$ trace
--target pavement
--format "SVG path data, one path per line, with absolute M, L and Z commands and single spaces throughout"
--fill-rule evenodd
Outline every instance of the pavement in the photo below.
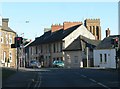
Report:
M 16 87 L 14 88 L 19 87 L 27 87 L 25 88 L 29 87 L 29 86 L 32 82 L 33 81 L 36 74 L 36 72 L 31 72 L 33 71 L 28 70 L 25 68 L 19 68 L 19 72 L 18 70 L 15 74 L 11 75 L 8 79 L 4 80 L 2 80 L 2 87 L 3 89 L 7 87 Z

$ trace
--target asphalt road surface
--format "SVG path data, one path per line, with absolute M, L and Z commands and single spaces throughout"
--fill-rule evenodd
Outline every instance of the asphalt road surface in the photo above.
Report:
M 34 89 L 38 89 L 40 87 L 88 87 L 86 88 L 91 87 L 89 88 L 95 87 L 99 87 L 103 89 L 106 89 L 119 88 L 119 82 L 118 78 L 119 79 L 118 75 L 119 75 L 117 71 L 109 71 L 97 69 L 83 69 L 85 68 L 77 69 L 65 69 L 55 68 L 51 69 L 53 68 L 50 68 L 46 69 L 36 69 L 32 72 L 36 72 L 36 76 L 35 76 L 33 81 L 31 82 L 33 83 L 28 84 L 27 89 L 31 88 L 32 87 Z

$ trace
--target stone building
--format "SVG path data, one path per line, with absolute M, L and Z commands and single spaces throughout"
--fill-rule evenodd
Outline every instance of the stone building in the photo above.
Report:
M 11 48 L 11 44 L 14 44 L 14 39 L 16 35 L 16 31 L 15 33 L 8 25 L 9 19 L 7 18 L 2 18 L 2 26 L 0 26 L 0 65 L 6 67 L 16 67 L 16 49 L 15 48 Z
M 96 40 L 101 40 L 101 32 L 100 19 L 86 19 L 84 23 L 84 24 L 89 31 L 94 35 Z

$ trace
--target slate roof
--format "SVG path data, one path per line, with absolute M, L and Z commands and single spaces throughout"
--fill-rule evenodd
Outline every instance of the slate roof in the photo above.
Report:
M 80 37 L 79 37 L 76 39 L 65 49 L 62 51 L 73 51 L 82 50 L 82 46 L 80 41 Z
M 112 43 L 111 45 L 111 40 L 116 37 L 119 37 L 119 42 L 120 40 L 120 35 L 110 35 L 110 36 L 103 39 L 100 43 L 95 49 L 112 49 L 113 47 Z
M 81 35 L 76 39 L 65 49 L 63 50 L 66 51 L 75 51 L 85 49 L 83 48 L 87 46 L 91 49 L 92 49 L 96 47 L 100 42 L 99 40 L 92 40 Z M 84 43 L 85 44 L 82 43 L 83 41 Z M 82 41 L 82 42 L 81 43 L 81 41 Z
M 2 26 L 0 26 L 2 29 L 0 30 L 4 30 L 4 31 L 16 33 L 16 32 L 11 29 L 10 27 L 5 28 Z
M 61 29 L 57 31 L 53 32 L 50 31 L 46 32 L 41 36 L 36 38 L 29 46 L 33 46 L 43 44 L 50 43 L 58 41 L 62 41 L 62 39 L 63 39 L 72 32 L 80 26 L 81 25 L 77 25 L 75 26 L 74 26 L 65 30 Z

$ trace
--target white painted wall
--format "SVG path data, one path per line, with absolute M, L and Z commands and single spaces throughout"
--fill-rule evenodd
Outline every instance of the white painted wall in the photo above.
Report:
M 73 42 L 77 37 L 81 35 L 86 37 L 90 39 L 95 39 L 95 37 L 92 33 L 88 31 L 84 25 L 82 25 L 80 26 L 70 34 L 62 40 L 65 41 L 65 48 Z
M 94 66 L 98 66 L 99 64 L 100 67 L 111 68 L 116 68 L 116 63 L 115 58 L 116 54 L 115 49 L 102 49 L 98 50 L 94 50 L 93 52 L 94 58 Z M 105 64 L 104 59 L 104 54 L 107 54 L 107 61 Z M 100 59 L 100 54 L 102 54 L 102 58 L 103 62 L 101 64 Z

